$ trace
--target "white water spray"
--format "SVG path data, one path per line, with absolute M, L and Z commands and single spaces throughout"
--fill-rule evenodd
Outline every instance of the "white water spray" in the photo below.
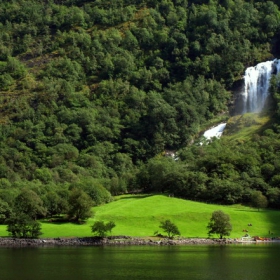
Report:
M 269 94 L 269 90 L 271 75 L 274 74 L 280 73 L 280 59 L 276 59 L 271 61 L 262 62 L 253 67 L 250 67 L 246 69 L 244 77 L 244 92 L 242 93 L 243 103 L 243 114 L 249 112 L 260 112 L 263 108 L 265 104 L 267 98 Z M 204 132 L 203 136 L 209 141 L 212 137 L 220 138 L 226 126 L 226 123 L 222 123 Z
M 223 123 L 219 124 L 219 125 L 212 128 L 204 132 L 203 136 L 208 140 L 211 140 L 211 138 L 216 137 L 216 138 L 220 138 L 226 126 L 226 123 Z
M 243 113 L 252 112 L 260 112 L 263 108 L 265 104 L 267 98 L 269 94 L 269 88 L 271 76 L 274 73 L 278 73 L 280 69 L 280 60 L 274 59 L 276 60 L 263 62 L 256 65 L 257 66 L 247 68 L 245 72 L 244 79 L 244 92 L 242 93 L 243 99 Z

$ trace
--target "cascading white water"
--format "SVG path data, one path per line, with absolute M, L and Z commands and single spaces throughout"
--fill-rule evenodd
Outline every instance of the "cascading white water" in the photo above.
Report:
M 242 95 L 243 97 L 243 113 L 252 112 L 260 112 L 263 108 L 265 104 L 267 98 L 269 94 L 269 88 L 271 75 L 274 73 L 278 73 L 280 69 L 280 60 L 276 59 L 272 61 L 268 61 L 257 64 L 256 66 L 247 68 L 245 72 L 244 79 L 244 91 Z
M 226 123 L 223 123 L 219 124 L 219 125 L 212 128 L 204 132 L 203 136 L 207 139 L 209 140 L 214 137 L 219 138 L 220 138 L 226 126 Z
M 254 112 L 260 112 L 263 108 L 265 104 L 267 98 L 269 94 L 269 90 L 271 75 L 274 74 L 280 73 L 280 59 L 274 59 L 276 60 L 263 62 L 256 65 L 257 66 L 247 68 L 245 72 L 244 79 L 244 90 L 242 94 L 243 104 L 243 112 L 241 108 L 240 109 L 241 113 Z M 209 141 L 214 137 L 219 138 L 221 137 L 226 126 L 226 123 L 222 123 L 204 132 L 203 136 Z
M 211 142 L 211 139 L 215 137 L 218 138 L 220 138 L 221 137 L 226 126 L 226 123 L 222 123 L 204 132 L 203 137 L 205 137 L 207 141 L 207 143 Z M 202 145 L 203 143 L 204 142 L 199 143 Z

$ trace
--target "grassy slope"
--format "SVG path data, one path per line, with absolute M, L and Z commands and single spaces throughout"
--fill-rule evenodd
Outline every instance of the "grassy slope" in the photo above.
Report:
M 244 234 L 241 230 L 248 229 L 251 235 L 268 236 L 268 230 L 273 231 L 275 236 L 280 236 L 280 211 L 266 210 L 259 211 L 246 207 L 238 205 L 232 206 L 223 206 L 207 204 L 190 201 L 158 195 L 151 196 L 124 196 L 111 203 L 93 208 L 96 214 L 94 218 L 89 219 L 85 225 L 77 225 L 69 223 L 61 225 L 50 223 L 42 223 L 42 229 L 43 233 L 42 237 L 82 237 L 91 235 L 90 226 L 94 220 L 111 220 L 115 222 L 116 226 L 113 230 L 112 235 L 152 236 L 155 231 L 160 231 L 159 226 L 161 220 L 170 219 L 178 226 L 182 236 L 189 237 L 207 237 L 207 232 L 206 227 L 212 212 L 216 210 L 221 210 L 230 215 L 233 227 L 233 231 L 230 237 L 240 237 Z M 7 236 L 6 226 L 0 226 L 0 236 Z M 252 223 L 252 227 L 247 226 L 248 223 Z
M 271 116 L 268 114 L 249 113 L 242 115 L 238 115 L 230 118 L 227 122 L 227 124 L 223 137 L 229 141 L 249 141 L 251 140 L 253 135 L 261 132 L 269 127 L 272 121 Z

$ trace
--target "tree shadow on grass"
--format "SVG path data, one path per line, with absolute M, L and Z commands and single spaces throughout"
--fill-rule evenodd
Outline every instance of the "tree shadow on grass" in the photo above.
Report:
M 42 220 L 39 221 L 43 224 L 50 224 L 61 225 L 69 223 L 75 225 L 82 225 L 86 223 L 86 221 L 80 221 L 70 220 L 66 218 L 51 218 Z
M 235 211 L 250 212 L 257 212 L 262 213 L 267 212 L 265 210 L 261 210 L 261 208 L 259 212 L 258 209 L 235 209 Z
M 118 200 L 129 199 L 133 198 L 134 199 L 140 199 L 149 197 L 155 195 L 153 194 L 137 194 L 135 195 L 128 195 L 127 197 L 125 196 L 119 198 Z

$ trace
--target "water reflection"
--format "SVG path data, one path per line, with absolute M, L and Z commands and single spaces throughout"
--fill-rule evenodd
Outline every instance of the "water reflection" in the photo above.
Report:
M 88 279 L 103 280 L 110 279 L 115 280 L 122 279 L 182 279 L 207 280 L 218 279 L 237 280 L 244 279 L 265 280 L 278 278 L 278 264 L 280 260 L 279 245 L 269 245 L 250 245 L 244 246 L 240 245 L 226 246 L 189 246 L 151 247 L 147 246 L 115 247 L 57 247 L 35 248 L 0 248 L 0 262 L 1 280 L 9 279 L 38 280 Z

